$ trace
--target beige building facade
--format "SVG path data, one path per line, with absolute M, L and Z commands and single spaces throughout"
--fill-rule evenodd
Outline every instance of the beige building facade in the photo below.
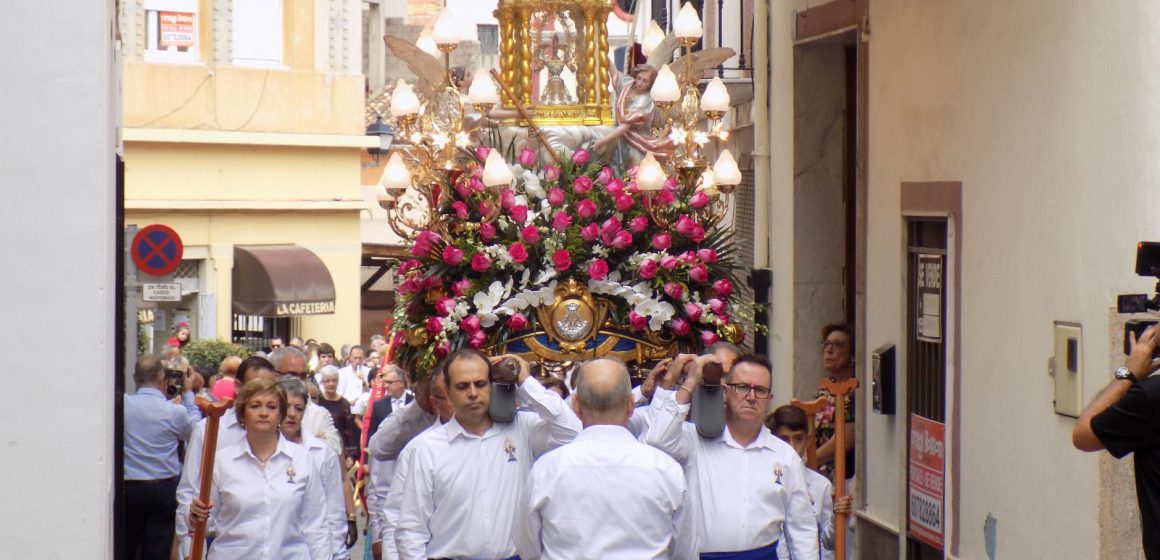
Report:
M 157 350 L 178 322 L 189 322 L 196 338 L 236 339 L 259 348 L 272 336 L 303 336 L 338 344 L 359 341 L 361 240 L 359 215 L 366 207 L 361 191 L 360 154 L 378 140 L 364 136 L 361 9 L 359 0 L 129 0 L 120 3 L 119 23 L 122 36 L 123 139 L 125 146 L 125 223 L 143 226 L 159 222 L 175 229 L 185 242 L 184 262 L 175 274 L 183 287 L 183 301 L 156 305 L 151 326 Z M 237 248 L 289 245 L 318 256 L 332 280 L 331 306 L 269 306 L 264 316 L 245 315 L 233 293 L 238 274 L 255 274 L 234 267 Z M 293 279 L 294 273 L 278 273 L 272 289 L 309 299 L 308 288 L 276 285 Z

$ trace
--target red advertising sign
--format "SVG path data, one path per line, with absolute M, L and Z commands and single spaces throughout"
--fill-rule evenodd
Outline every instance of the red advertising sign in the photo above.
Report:
M 910 418 L 909 480 L 909 532 L 913 537 L 938 549 L 943 550 L 944 530 L 945 429 L 945 424 L 937 422 L 912 414 Z
M 160 11 L 159 16 L 159 23 L 160 31 L 158 49 L 163 50 L 175 50 L 183 52 L 188 51 L 195 45 L 195 38 L 194 22 L 195 14 L 191 13 Z

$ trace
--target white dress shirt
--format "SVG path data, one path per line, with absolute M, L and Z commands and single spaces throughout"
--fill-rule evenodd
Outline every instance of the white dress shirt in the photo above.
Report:
M 637 441 L 624 426 L 595 425 L 588 427 L 571 443 L 544 455 L 533 467 L 520 520 L 518 544 L 521 560 L 553 559 L 692 560 L 698 557 L 699 538 L 694 508 L 682 468 L 663 452 Z
M 301 429 L 303 433 L 309 433 L 325 441 L 340 457 L 343 453 L 343 442 L 335 426 L 333 418 L 329 411 L 311 401 L 308 401 L 301 422 Z
M 191 541 L 188 521 L 189 507 L 193 498 L 197 496 L 200 490 L 200 471 L 207 419 L 203 419 L 193 429 L 186 447 L 186 453 L 182 472 L 177 491 L 178 506 L 175 517 L 175 532 L 180 538 L 181 554 L 183 558 L 189 554 Z M 222 450 L 232 446 L 245 439 L 245 430 L 237 421 L 236 413 L 232 409 L 227 411 L 220 417 L 217 444 L 217 460 L 221 457 Z M 211 532 L 215 525 L 215 518 L 211 516 L 207 524 L 207 532 Z
M 364 391 L 364 385 L 369 371 L 369 367 L 361 366 L 356 370 L 349 365 L 339 369 L 338 383 L 336 389 L 337 393 L 347 399 L 347 401 L 353 405 L 355 402 Z
M 429 558 L 508 558 L 516 555 L 514 529 L 517 506 L 534 458 L 540 454 L 574 439 L 581 427 L 579 420 L 554 391 L 547 390 L 531 377 L 519 387 L 517 395 L 536 412 L 518 412 L 511 423 L 495 423 L 481 436 L 468 433 L 454 417 L 446 424 L 422 434 L 411 443 L 415 450 L 410 458 L 396 535 L 400 558 L 406 560 L 423 560 Z
M 409 458 L 413 453 L 415 446 L 409 445 L 409 441 L 404 443 L 402 451 L 398 454 L 391 485 L 394 491 L 387 493 L 381 511 L 381 527 L 380 531 L 382 546 L 382 560 L 398 560 L 399 556 L 395 538 L 396 529 L 403 500 L 403 491 L 407 485 L 409 472 Z M 434 421 L 423 432 L 437 429 L 442 425 Z
M 760 430 L 757 439 L 746 447 L 739 444 L 727 428 L 717 438 L 701 438 L 692 424 L 685 422 L 690 406 L 677 404 L 674 392 L 659 388 L 654 398 L 664 399 L 656 409 L 646 437 L 648 443 L 664 451 L 683 465 L 695 501 L 700 505 L 700 533 L 703 537 L 701 552 L 741 552 L 768 546 L 782 538 L 783 526 L 794 558 L 811 559 L 819 557 L 817 525 L 806 484 L 805 466 L 793 448 L 764 429 Z
M 208 553 L 208 560 L 308 560 L 331 559 L 332 549 L 325 518 L 326 498 L 320 474 L 315 468 L 306 448 L 280 437 L 276 449 L 264 465 L 254 456 L 247 441 L 243 440 L 223 450 L 215 462 L 211 498 L 213 508 L 210 515 L 216 519 L 217 533 Z
M 832 521 L 833 515 L 832 483 L 823 475 L 811 469 L 805 469 L 807 486 L 815 516 L 817 520 L 820 540 L 820 554 L 821 560 L 834 560 L 834 529 Z M 778 560 L 791 560 L 786 543 L 780 542 L 778 546 Z
M 333 560 L 346 560 L 350 558 L 350 553 L 345 544 L 347 536 L 347 522 L 342 467 L 337 456 L 326 442 L 308 433 L 302 432 L 302 444 L 306 449 L 314 467 L 319 473 L 325 495 L 325 513 L 326 525 L 330 539 Z

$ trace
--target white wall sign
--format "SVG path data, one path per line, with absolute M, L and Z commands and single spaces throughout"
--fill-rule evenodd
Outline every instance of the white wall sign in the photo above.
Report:
M 181 301 L 182 293 L 180 283 L 144 283 L 142 287 L 143 300 L 153 302 L 167 301 L 176 302 Z
M 917 299 L 916 328 L 918 340 L 929 342 L 938 343 L 942 341 L 941 323 L 941 313 L 943 293 L 943 255 L 931 254 L 919 254 L 917 269 Z

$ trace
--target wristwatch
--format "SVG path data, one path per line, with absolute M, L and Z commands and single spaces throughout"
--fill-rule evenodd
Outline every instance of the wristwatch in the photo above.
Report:
M 1114 373 L 1115 379 L 1120 380 L 1127 380 L 1134 384 L 1138 381 L 1138 380 L 1128 367 L 1124 366 L 1120 366 Z

